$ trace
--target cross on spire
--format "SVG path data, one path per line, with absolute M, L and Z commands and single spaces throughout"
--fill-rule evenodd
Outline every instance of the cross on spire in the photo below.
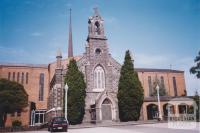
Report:
M 94 12 L 95 16 L 99 16 L 98 8 L 97 7 L 93 8 L 94 10 Z

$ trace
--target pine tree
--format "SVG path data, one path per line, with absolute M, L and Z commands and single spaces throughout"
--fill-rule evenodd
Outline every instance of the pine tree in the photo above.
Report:
M 82 122 L 84 116 L 85 110 L 85 102 L 86 90 L 85 92 L 86 85 L 84 80 L 84 76 L 83 73 L 78 70 L 78 67 L 76 61 L 73 59 L 71 59 L 69 64 L 68 69 L 65 80 L 65 84 L 66 82 L 69 88 L 68 89 L 68 91 L 67 95 L 69 96 L 67 98 L 68 102 L 67 104 L 68 120 L 71 125 L 83 123 Z
M 139 80 L 137 72 L 134 71 L 134 67 L 132 61 L 129 51 L 126 51 L 125 60 L 123 65 L 121 69 L 120 77 L 118 87 L 118 96 L 117 94 L 118 101 L 119 113 L 119 117 L 121 121 L 131 121 L 135 120 L 135 121 L 139 119 L 140 115 L 141 105 L 142 107 L 144 97 L 143 90 L 143 89 Z

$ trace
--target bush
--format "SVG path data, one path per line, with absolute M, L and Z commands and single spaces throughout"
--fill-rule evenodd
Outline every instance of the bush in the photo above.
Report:
M 18 120 L 14 120 L 12 123 L 12 127 L 21 127 L 22 123 L 22 122 Z

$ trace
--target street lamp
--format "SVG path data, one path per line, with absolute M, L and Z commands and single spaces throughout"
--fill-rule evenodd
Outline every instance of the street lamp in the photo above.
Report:
M 65 117 L 67 121 L 67 97 L 68 87 L 67 82 L 64 88 L 65 88 Z
M 157 93 L 158 105 L 159 109 L 158 107 L 159 111 L 158 109 L 159 115 L 158 113 L 159 117 L 158 115 L 160 121 L 161 120 L 162 120 L 161 112 L 160 99 L 159 89 L 161 88 L 159 87 L 158 83 L 156 87 Z

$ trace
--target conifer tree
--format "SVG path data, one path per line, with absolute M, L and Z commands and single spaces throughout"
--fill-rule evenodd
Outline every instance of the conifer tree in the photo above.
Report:
M 67 101 L 68 101 L 67 105 L 68 119 L 69 123 L 73 125 L 82 123 L 83 117 L 84 117 L 85 109 L 85 102 L 86 90 L 85 92 L 86 85 L 84 80 L 84 76 L 82 72 L 79 71 L 76 61 L 73 59 L 71 59 L 69 64 L 68 69 L 66 74 L 65 83 L 67 83 L 68 87 L 68 94 L 67 92 L 68 97 Z
M 120 77 L 118 87 L 118 96 L 117 94 L 118 101 L 119 113 L 119 117 L 121 121 L 135 121 L 139 119 L 140 115 L 141 105 L 142 107 L 144 97 L 143 90 L 142 86 L 139 80 L 137 72 L 134 71 L 134 68 L 132 60 L 129 51 L 126 51 L 126 53 L 124 63 L 121 69 Z

